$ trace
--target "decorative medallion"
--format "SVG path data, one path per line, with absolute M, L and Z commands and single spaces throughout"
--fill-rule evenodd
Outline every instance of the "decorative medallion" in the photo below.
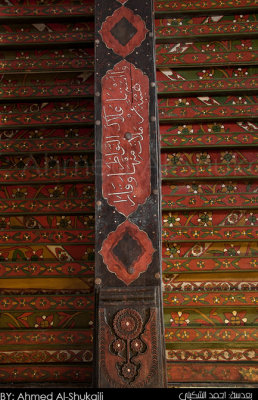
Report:
M 150 240 L 145 232 L 141 231 L 136 225 L 127 220 L 120 225 L 115 232 L 111 232 L 103 244 L 101 251 L 99 252 L 102 256 L 105 263 L 109 271 L 115 273 L 118 279 L 122 280 L 127 285 L 128 285 L 137 279 L 141 273 L 145 272 L 152 260 L 152 256 L 155 251 Z
M 108 71 L 102 80 L 102 183 L 102 187 L 103 197 L 107 199 L 109 205 L 114 206 L 121 213 L 127 216 L 136 210 L 139 204 L 143 204 L 150 194 L 150 153 L 149 122 L 149 81 L 147 76 L 141 71 L 125 60 L 124 60 L 115 65 L 113 69 Z
M 139 312 L 131 308 L 125 308 L 118 311 L 113 318 L 113 323 L 109 325 L 106 318 L 104 309 L 100 309 L 100 329 L 102 333 L 101 340 L 101 346 L 100 363 L 107 380 L 114 387 L 143 387 L 150 382 L 157 374 L 158 369 L 156 332 L 157 330 L 157 316 L 156 309 L 146 309 L 144 313 L 147 317 L 144 322 Z
M 136 310 L 127 308 L 119 311 L 115 316 L 113 323 L 113 328 L 116 334 L 121 340 L 115 340 L 113 343 L 113 349 L 116 354 L 123 352 L 123 348 L 127 350 L 124 353 L 124 361 L 117 363 L 116 367 L 119 375 L 125 382 L 130 383 L 134 381 L 138 374 L 141 364 L 134 361 L 134 358 L 129 355 L 135 356 L 142 352 L 146 347 L 145 343 L 139 338 L 137 339 L 141 332 L 143 328 L 143 323 L 142 319 L 140 315 Z M 121 341 L 122 346 L 120 347 L 116 342 Z M 130 343 L 131 339 L 133 341 Z
M 121 7 L 114 12 L 113 15 L 108 17 L 102 25 L 101 29 L 99 32 L 101 35 L 103 40 L 107 47 L 112 49 L 115 53 L 121 55 L 119 56 L 125 57 L 134 51 L 136 47 L 139 47 L 145 38 L 148 31 L 144 22 L 140 16 L 136 14 L 131 10 L 125 7 Z M 119 1 L 124 4 L 127 1 Z
M 136 311 L 132 309 L 126 309 L 119 311 L 115 316 L 113 323 L 113 327 L 116 334 L 116 335 L 122 339 L 127 340 L 131 340 L 137 338 L 141 332 L 143 324 L 142 325 L 142 320 L 140 314 Z

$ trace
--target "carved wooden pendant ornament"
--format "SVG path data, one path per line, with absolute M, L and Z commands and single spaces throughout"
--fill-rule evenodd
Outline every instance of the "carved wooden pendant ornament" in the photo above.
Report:
M 95 94 L 96 150 L 96 287 L 96 379 L 95 384 L 99 387 L 165 387 L 165 376 L 161 290 L 161 273 L 160 250 L 161 237 L 160 208 L 159 154 L 156 103 L 152 9 L 152 1 L 124 0 L 98 0 L 96 4 Z

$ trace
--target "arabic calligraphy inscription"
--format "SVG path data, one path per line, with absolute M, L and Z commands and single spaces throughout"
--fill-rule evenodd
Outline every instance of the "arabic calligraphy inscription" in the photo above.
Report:
M 102 146 L 102 150 L 103 162 L 102 166 L 103 184 L 103 197 L 107 199 L 108 203 L 113 206 L 121 213 L 127 216 L 136 210 L 139 204 L 143 204 L 150 194 L 150 160 L 149 137 L 149 78 L 133 65 L 124 60 L 115 65 L 113 69 L 108 71 L 102 80 L 102 123 L 103 127 Z

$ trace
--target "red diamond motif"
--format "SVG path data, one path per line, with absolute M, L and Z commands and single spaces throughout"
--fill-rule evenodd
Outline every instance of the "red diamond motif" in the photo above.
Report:
M 142 18 L 131 10 L 125 7 L 121 7 L 114 12 L 113 15 L 108 17 L 102 25 L 101 30 L 99 31 L 106 46 L 111 49 L 117 54 L 124 57 L 133 52 L 135 48 L 139 47 L 145 38 L 148 31 Z M 129 29 L 125 30 L 126 26 L 131 26 L 131 34 L 126 39 L 125 36 Z M 119 40 L 119 31 L 121 34 L 121 38 L 124 40 Z M 114 31 L 116 33 L 114 36 Z
M 116 0 L 122 4 L 124 4 L 129 0 Z
M 104 262 L 110 272 L 115 273 L 118 279 L 122 280 L 127 286 L 134 281 L 143 273 L 147 270 L 150 263 L 151 263 L 153 254 L 155 251 L 151 241 L 146 233 L 142 231 L 134 224 L 127 220 L 125 222 L 118 226 L 117 231 L 111 232 L 103 243 L 102 248 L 99 253 L 102 255 Z M 131 237 L 132 247 L 137 246 L 139 249 L 136 257 L 134 253 L 134 248 L 131 249 L 131 254 L 129 249 L 125 247 L 126 254 L 122 254 L 121 243 L 129 237 Z M 127 255 L 130 266 L 129 271 L 124 260 Z M 120 250 L 121 258 L 116 250 L 120 244 Z

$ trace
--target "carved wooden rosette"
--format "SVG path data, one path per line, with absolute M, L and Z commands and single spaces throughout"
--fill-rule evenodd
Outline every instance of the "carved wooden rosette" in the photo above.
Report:
M 161 290 L 161 273 L 160 246 L 161 240 L 159 154 L 156 102 L 152 9 L 152 1 L 124 0 L 96 0 L 95 98 L 96 148 L 96 317 L 96 366 L 96 387 L 165 387 L 165 376 Z

